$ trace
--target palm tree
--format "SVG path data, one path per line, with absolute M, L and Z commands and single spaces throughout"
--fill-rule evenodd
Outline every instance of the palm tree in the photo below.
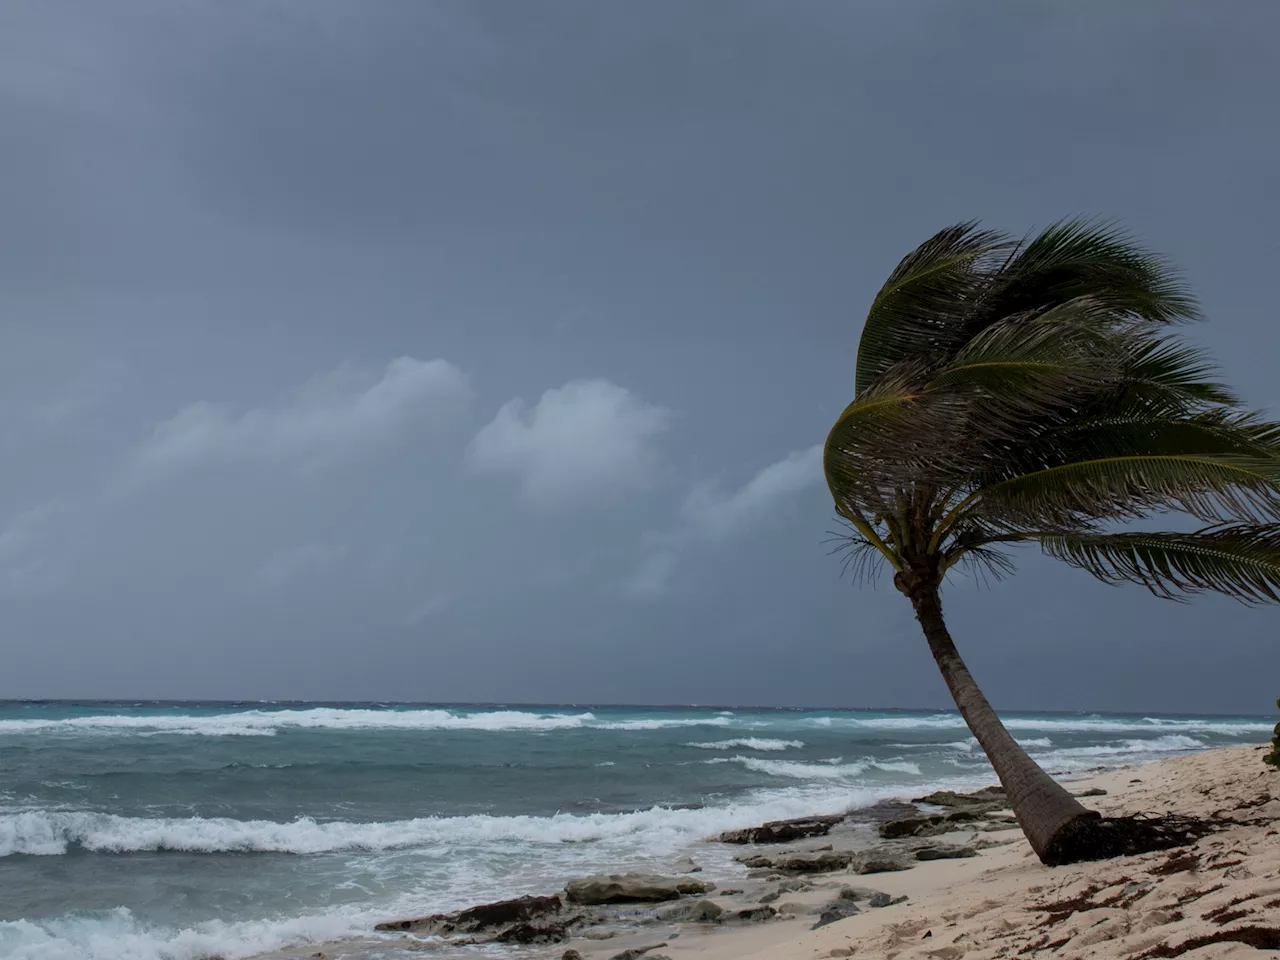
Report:
M 1173 335 L 1178 324 L 1200 318 L 1198 308 L 1174 271 L 1109 225 L 1077 220 L 1060 222 L 1022 241 L 967 223 L 944 229 L 901 260 L 871 304 L 858 349 L 854 398 L 832 427 L 824 451 L 824 471 L 838 515 L 848 524 L 846 562 L 864 577 L 887 564 L 897 589 L 908 598 L 955 703 L 997 773 L 1026 838 L 1044 863 L 1058 864 L 1174 845 L 1170 832 L 1140 817 L 1109 821 L 1086 809 L 1037 765 L 1009 734 L 965 665 L 944 623 L 939 587 L 953 568 L 967 566 L 998 575 L 1013 569 L 1005 548 L 1028 542 L 1108 583 L 1137 582 L 1163 598 L 1214 590 L 1250 603 L 1280 600 L 1280 426 L 1244 409 L 1200 353 Z M 1127 525 L 1170 513 L 1189 514 L 1201 529 L 1151 533 Z

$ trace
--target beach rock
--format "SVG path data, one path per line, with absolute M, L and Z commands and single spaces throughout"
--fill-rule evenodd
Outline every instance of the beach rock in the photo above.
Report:
M 665 877 L 657 875 L 630 872 L 625 874 L 598 875 L 570 880 L 566 885 L 566 897 L 569 902 L 580 904 L 599 904 L 633 902 L 656 902 L 678 899 L 681 895 L 705 893 L 715 888 L 714 883 L 687 877 Z
M 659 919 L 670 922 L 715 922 L 720 918 L 724 911 L 720 905 L 714 901 L 701 899 L 680 904 L 658 912 Z
M 818 873 L 842 870 L 848 867 L 854 856 L 850 851 L 822 851 L 813 852 L 788 853 L 773 855 L 761 855 L 734 858 L 746 866 L 756 868 L 769 868 L 786 873 Z
M 805 915 L 813 912 L 807 905 L 796 902 L 786 902 L 777 907 L 777 914 L 784 917 Z
M 913 804 L 895 800 L 885 800 L 872 805 L 851 811 L 846 817 L 848 821 L 876 823 L 920 815 L 921 811 Z
M 688 874 L 702 871 L 702 867 L 697 864 L 692 858 L 686 856 L 677 860 L 673 866 L 674 871 L 681 874 Z
M 581 921 L 583 917 L 575 916 L 565 920 L 555 920 L 545 919 L 527 922 L 520 922 L 509 925 L 491 937 L 485 942 L 531 944 L 561 942 L 569 937 L 568 927 Z
M 867 875 L 888 872 L 896 872 L 910 869 L 913 865 L 894 854 L 875 851 L 872 851 L 859 855 L 853 859 L 850 865 L 851 872 L 860 875 Z
M 861 912 L 859 908 L 853 901 L 842 898 L 838 898 L 826 904 L 820 909 L 817 922 L 812 929 L 817 929 L 828 924 L 850 917 Z
M 592 929 L 581 933 L 585 939 L 596 940 L 602 940 L 613 939 L 619 935 L 619 931 L 611 929 L 600 930 L 598 929 Z
M 764 843 L 782 843 L 815 836 L 825 836 L 832 827 L 845 819 L 843 815 L 819 816 L 767 822 L 761 826 L 725 832 L 718 836 L 720 842 L 735 844 Z
M 612 956 L 609 960 L 635 960 L 656 949 L 667 946 L 666 941 L 654 944 L 626 949 Z M 658 960 L 658 956 L 654 956 L 651 960 Z
M 509 924 L 522 924 L 555 916 L 561 911 L 562 902 L 559 896 L 540 897 L 536 896 L 525 896 L 515 899 L 480 905 L 457 912 L 383 923 L 374 928 L 379 931 L 410 932 L 426 932 L 444 935 L 478 933 Z
M 841 887 L 838 894 L 840 899 L 848 900 L 853 902 L 874 900 L 875 898 L 887 895 L 873 889 L 846 885 Z
M 977 852 L 972 845 L 938 844 L 915 850 L 915 858 L 920 861 L 928 861 L 944 859 L 964 858 L 976 856 Z
M 1078 797 L 1089 797 L 1108 796 L 1108 791 L 1101 788 L 1094 787 L 1075 795 Z
M 757 902 L 762 904 L 767 903 L 771 903 L 779 899 L 781 891 L 776 889 L 766 893 L 759 898 Z
M 913 799 L 914 803 L 923 803 L 955 809 L 971 809 L 975 807 L 987 807 L 991 809 L 998 809 L 1007 805 L 1007 799 L 1004 789 L 998 786 L 991 786 L 968 794 L 964 794 L 948 790 L 936 791 L 926 796 Z
M 740 910 L 733 914 L 732 919 L 740 921 L 757 922 L 772 920 L 778 915 L 778 911 L 771 906 L 764 905 L 747 908 Z
M 883 839 L 897 839 L 907 837 L 937 835 L 955 830 L 957 824 L 972 822 L 983 818 L 985 811 L 967 810 L 957 810 L 950 813 L 907 818 L 884 822 L 877 829 Z
M 721 891 L 722 896 L 732 896 L 741 894 L 745 891 L 739 888 L 726 888 Z
M 565 950 L 561 957 L 561 960 L 583 960 L 581 953 L 575 949 L 571 949 Z
M 883 908 L 908 901 L 908 897 L 904 895 L 895 898 L 884 892 L 878 892 L 868 900 L 868 906 L 874 908 Z

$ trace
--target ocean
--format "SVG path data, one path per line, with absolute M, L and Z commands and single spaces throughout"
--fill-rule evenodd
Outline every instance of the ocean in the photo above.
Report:
M 776 818 L 845 810 L 884 798 L 991 782 L 991 771 L 957 715 L 951 713 L 723 708 L 433 706 L 339 703 L 0 702 L 0 957 L 15 960 L 189 960 L 217 954 L 230 960 L 295 945 L 354 937 L 359 957 L 395 956 L 371 934 L 375 923 L 529 893 L 551 893 L 570 876 L 636 867 L 660 872 L 681 855 L 692 854 L 711 877 L 733 875 L 732 849 L 698 843 L 711 834 Z M 1263 718 L 1036 714 L 1008 714 L 1011 731 L 1049 771 L 1068 773 L 1266 739 L 1272 722 Z

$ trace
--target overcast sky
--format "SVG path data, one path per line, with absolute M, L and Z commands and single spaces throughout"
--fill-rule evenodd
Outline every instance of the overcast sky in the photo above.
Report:
M 293 698 L 943 706 L 948 700 L 906 602 L 886 583 L 873 590 L 845 582 L 823 539 L 834 525 L 816 446 L 851 395 L 856 344 L 868 300 L 900 256 L 940 226 L 971 217 L 1017 233 L 1070 213 L 1113 216 L 1184 267 L 1212 319 L 1199 333 L 1252 405 L 1280 408 L 1280 328 L 1274 293 L 1280 200 L 1279 5 L 1272 0 L 1009 3 L 628 0 L 277 2 L 7 0 L 0 20 L 0 697 Z M 1207 598 L 1181 607 L 1026 554 L 1018 576 L 989 590 L 959 579 L 944 594 L 954 634 L 995 703 L 1006 708 L 1267 712 L 1277 695 L 1280 613 Z

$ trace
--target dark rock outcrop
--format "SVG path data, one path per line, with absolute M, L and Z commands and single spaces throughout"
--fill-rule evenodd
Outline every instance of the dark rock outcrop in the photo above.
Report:
M 831 828 L 845 819 L 845 815 L 832 815 L 801 818 L 767 822 L 761 826 L 724 832 L 718 836 L 718 841 L 733 844 L 748 844 L 781 843 L 817 836 L 825 836 Z
M 852 902 L 869 901 L 877 897 L 885 895 L 880 892 L 870 888 L 851 886 L 846 886 L 841 887 L 837 896 L 841 899 L 848 900 Z
M 970 823 L 983 819 L 985 811 L 961 809 L 949 813 L 920 816 L 885 822 L 879 825 L 878 831 L 881 837 L 885 839 L 939 835 L 958 828 L 960 824 Z
M 904 895 L 894 898 L 887 893 L 879 892 L 869 899 L 868 906 L 875 908 L 883 908 L 908 901 L 908 897 Z
M 936 791 L 926 796 L 913 799 L 914 803 L 925 803 L 955 809 L 970 809 L 974 807 L 984 806 L 990 809 L 999 809 L 1007 806 L 1007 800 L 1004 788 L 997 786 L 990 786 L 974 792 L 966 794 L 948 790 Z
M 434 933 L 445 936 L 491 932 L 494 939 L 503 942 L 534 942 L 519 937 L 553 937 L 554 930 L 559 929 L 559 939 L 563 939 L 565 926 L 578 919 L 563 920 L 560 916 L 563 905 L 560 896 L 525 896 L 516 899 L 484 904 L 453 913 L 436 915 L 378 924 L 375 929 L 381 931 Z
M 566 885 L 566 898 L 571 903 L 592 905 L 599 904 L 637 902 L 658 902 L 677 899 L 681 896 L 706 893 L 715 888 L 715 884 L 690 877 L 665 877 L 657 875 L 634 873 L 598 875 L 570 880 Z
M 823 851 L 819 852 L 802 852 L 771 855 L 761 855 L 734 858 L 749 868 L 768 868 L 784 873 L 814 873 L 831 872 L 847 868 L 854 858 L 854 854 L 847 851 Z
M 773 920 L 779 913 L 772 906 L 762 905 L 748 908 L 737 911 L 733 914 L 732 919 L 740 921 L 759 922 Z
M 900 871 L 911 869 L 912 864 L 902 859 L 897 854 L 881 851 L 870 851 L 859 855 L 853 859 L 850 865 L 851 872 L 861 875 Z
M 671 922 L 715 922 L 720 919 L 725 910 L 713 900 L 698 899 L 676 905 L 661 911 L 657 915 L 660 920 Z
M 842 898 L 838 898 L 820 907 L 818 919 L 812 930 L 857 914 L 861 912 L 857 905 L 853 901 Z
M 973 846 L 952 844 L 938 844 L 921 848 L 915 851 L 914 857 L 920 861 L 928 861 L 944 859 L 966 858 L 976 856 L 977 852 Z

